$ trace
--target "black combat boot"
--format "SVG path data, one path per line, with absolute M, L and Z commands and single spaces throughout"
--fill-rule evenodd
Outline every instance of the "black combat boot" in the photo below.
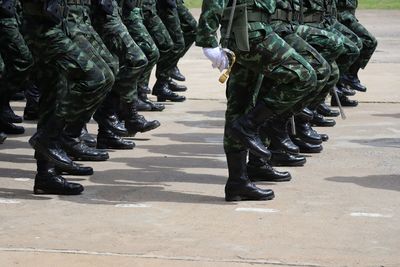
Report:
M 269 189 L 264 190 L 257 187 L 252 183 L 248 177 L 247 172 L 246 160 L 247 156 L 247 151 L 240 151 L 226 154 L 229 174 L 228 180 L 225 186 L 225 200 L 228 201 L 255 200 L 270 200 L 274 198 L 274 192 Z
M 132 149 L 135 147 L 135 143 L 132 141 L 123 139 L 122 137 L 116 135 L 110 131 L 106 129 L 99 127 L 97 138 L 97 148 L 100 149 Z
M 26 105 L 24 109 L 24 120 L 30 121 L 39 119 L 39 103 L 40 93 L 39 88 L 32 84 L 29 84 L 25 89 L 24 94 L 25 92 L 26 101 Z
M 26 133 L 24 127 L 20 126 L 18 126 L 10 122 L 6 119 L 2 117 L 2 114 L 0 114 L 0 131 L 4 132 L 5 134 L 14 135 L 18 135 Z
M 350 99 L 339 91 L 337 90 L 338 95 L 340 102 L 343 107 L 355 107 L 358 105 L 358 101 L 356 100 L 352 100 Z M 335 96 L 331 96 L 331 106 L 339 106 L 338 104 Z
M 78 195 L 84 191 L 84 187 L 81 184 L 68 182 L 66 179 L 61 176 L 54 170 L 53 165 L 49 161 L 41 159 L 37 159 L 37 173 L 35 177 L 34 188 L 34 194 L 45 194 L 68 195 Z
M 100 150 L 94 148 L 88 147 L 85 143 L 80 140 L 80 135 L 83 127 L 85 123 L 83 122 L 75 122 L 73 123 L 67 123 L 63 133 L 61 136 L 61 142 L 62 146 L 67 153 L 70 158 L 74 160 L 93 161 L 105 161 L 109 159 L 109 155 L 106 151 Z
M 138 87 L 138 105 L 137 110 L 140 111 L 162 111 L 165 109 L 165 105 L 158 103 L 153 102 L 147 98 L 147 91 L 146 89 L 142 87 Z M 142 107 L 141 109 L 139 106 L 140 104 Z
M 340 81 L 337 85 L 337 89 L 341 92 L 346 96 L 354 96 L 356 93 L 356 91 L 352 89 L 349 88 L 341 82 Z
M 294 144 L 290 138 L 288 130 L 289 119 L 279 117 L 274 119 L 267 122 L 260 128 L 260 132 L 264 132 L 270 140 L 270 146 L 269 146 L 271 150 L 282 150 L 287 151 L 294 154 L 299 154 L 299 148 Z
M 311 127 L 310 123 L 301 116 L 296 115 L 295 117 L 295 121 L 296 137 L 300 138 L 306 142 L 317 145 L 321 144 L 322 142 L 321 136 Z M 293 142 L 298 146 L 298 144 L 292 139 Z
M 280 182 L 291 181 L 291 175 L 288 171 L 280 172 L 276 170 L 263 159 L 256 156 L 249 152 L 249 160 L 247 164 L 247 171 L 249 179 L 253 182 L 257 181 Z
M 81 141 L 89 147 L 96 147 L 97 143 L 95 138 L 89 133 L 87 129 L 87 125 L 85 124 L 81 131 L 80 138 L 79 136 L 80 141 Z
M 157 101 L 160 102 L 164 102 L 168 100 L 174 102 L 182 102 L 186 100 L 186 96 L 181 96 L 171 91 L 168 84 L 168 80 L 162 80 L 158 79 L 155 84 L 153 88 L 152 94 L 156 96 L 157 96 Z
M 341 113 L 337 110 L 332 109 L 325 103 L 323 103 L 319 105 L 316 110 L 317 110 L 318 113 L 326 117 L 338 117 L 340 114 Z
M 109 94 L 104 100 L 102 104 L 98 108 L 94 114 L 93 118 L 98 124 L 98 125 L 107 129 L 120 136 L 126 136 L 128 133 L 127 129 L 124 126 L 119 119 L 117 115 L 117 111 L 119 106 L 118 96 L 113 94 Z
M 343 82 L 344 83 L 353 89 L 362 92 L 366 92 L 367 90 L 366 86 L 362 85 L 358 77 L 358 73 L 360 69 L 360 66 L 356 63 L 349 68 L 349 69 L 348 73 L 342 76 L 341 78 Z
M 2 97 L 0 111 L 1 109 L 1 116 L 2 118 L 10 123 L 22 123 L 23 120 L 21 116 L 16 115 L 10 105 L 10 98 L 7 94 Z
M 285 151 L 273 150 L 271 150 L 271 154 L 272 154 L 271 158 L 269 162 L 270 162 L 272 166 L 280 166 L 293 167 L 304 166 L 306 162 L 306 158 L 302 155 L 299 154 L 297 155 L 292 154 Z
M 170 75 L 172 79 L 179 81 L 183 81 L 182 82 L 186 80 L 185 76 L 182 74 L 177 66 L 175 66 L 171 71 Z
M 0 144 L 3 144 L 6 139 L 7 139 L 7 135 L 3 132 L 0 130 Z
M 180 85 L 174 81 L 170 78 L 168 80 L 168 85 L 170 90 L 174 92 L 182 92 L 187 91 L 187 87 L 184 85 Z
M 125 122 L 125 126 L 128 131 L 128 135 L 130 136 L 134 136 L 137 132 L 146 132 L 157 128 L 160 126 L 160 122 L 158 120 L 148 121 L 144 118 L 144 116 L 138 114 L 137 111 L 136 107 L 136 103 L 135 101 L 131 103 L 127 102 L 123 103 L 121 103 L 121 117 Z
M 333 127 L 336 123 L 336 121 L 332 119 L 328 119 L 324 118 L 324 116 L 320 114 L 316 111 L 313 111 L 313 113 L 314 115 L 312 120 L 310 121 L 312 125 L 322 127 Z
M 51 162 L 57 168 L 63 172 L 70 174 L 82 173 L 86 173 L 93 172 L 92 168 L 88 167 L 83 167 L 77 164 L 71 160 L 66 153 L 62 148 L 60 139 L 65 125 L 62 119 L 52 116 L 43 127 L 34 134 L 29 140 L 30 145 L 35 149 L 35 159 L 44 159 Z
M 308 143 L 300 138 L 296 137 L 292 138 L 293 142 L 300 148 L 300 152 L 303 153 L 320 153 L 323 149 L 322 145 L 320 144 L 314 144 Z
M 275 115 L 263 102 L 259 101 L 253 109 L 233 122 L 231 126 L 227 129 L 229 134 L 236 139 L 242 143 L 245 147 L 249 148 L 251 152 L 260 157 L 268 159 L 271 157 L 271 153 L 265 146 L 260 138 L 259 133 L 259 129 L 268 119 L 272 119 Z

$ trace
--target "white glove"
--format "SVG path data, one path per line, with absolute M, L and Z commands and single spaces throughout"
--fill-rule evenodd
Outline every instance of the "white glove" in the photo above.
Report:
M 212 62 L 212 66 L 213 68 L 217 68 L 221 71 L 228 68 L 229 64 L 229 60 L 225 51 L 220 47 L 215 47 L 217 48 L 203 48 L 203 54 Z

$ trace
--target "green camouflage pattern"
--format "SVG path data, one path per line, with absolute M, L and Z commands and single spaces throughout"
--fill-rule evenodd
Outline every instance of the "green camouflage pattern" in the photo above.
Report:
M 360 52 L 360 56 L 354 64 L 359 68 L 365 68 L 376 49 L 378 43 L 376 39 L 358 20 L 355 15 L 355 11 L 349 10 L 342 10 L 344 11 L 339 10 L 338 19 L 339 21 L 359 37 L 362 42 L 362 47 Z
M 132 10 L 127 10 L 123 9 L 122 15 L 123 21 L 127 28 L 130 34 L 133 39 L 137 44 L 145 55 L 147 59 L 148 63 L 138 81 L 138 86 L 141 88 L 145 88 L 148 86 L 152 69 L 153 69 L 159 59 L 160 55 L 159 51 L 149 32 L 144 24 L 144 20 L 141 8 L 137 7 Z
M 114 82 L 114 77 L 113 73 L 107 64 L 96 51 L 89 41 L 84 36 L 90 34 L 82 21 L 77 18 L 72 10 L 68 19 L 61 24 L 56 24 L 44 17 L 31 16 L 28 9 L 24 9 L 24 15 L 25 25 L 29 25 L 25 30 L 27 42 L 33 53 L 35 61 L 34 75 L 32 77 L 41 89 L 40 108 L 40 118 L 38 124 L 38 130 L 42 128 L 52 116 L 60 117 L 67 122 L 87 121 L 110 90 Z M 80 27 L 85 34 L 73 34 L 75 41 L 71 39 L 69 32 L 75 33 L 74 26 Z M 42 8 L 42 4 L 38 2 L 37 9 Z M 85 13 L 81 12 L 82 16 L 78 18 L 82 19 Z
M 113 14 L 109 15 L 104 12 L 99 5 L 92 5 L 92 14 L 93 26 L 103 40 L 106 46 L 114 57 L 115 59 L 119 61 L 119 71 L 116 77 L 113 91 L 119 95 L 121 101 L 125 103 L 132 103 L 137 97 L 137 83 L 139 78 L 143 72 L 148 62 L 146 56 L 130 35 L 128 30 L 122 21 L 120 14 L 120 9 L 116 1 L 113 1 L 114 9 Z
M 150 34 L 159 51 L 160 56 L 157 65 L 157 69 L 156 74 L 157 78 L 163 77 L 164 79 L 169 78 L 169 68 L 174 67 L 169 65 L 172 63 L 165 62 L 165 58 L 168 57 L 168 53 L 173 53 L 172 51 L 174 48 L 176 53 L 174 42 L 169 32 L 169 31 L 157 12 L 157 5 L 156 0 L 143 0 L 142 10 L 143 10 L 144 25 L 145 25 L 147 30 Z M 160 60 L 162 60 L 161 65 L 161 70 L 160 67 Z
M 229 128 L 232 122 L 247 112 L 254 103 L 254 99 L 264 102 L 277 116 L 295 112 L 304 105 L 303 101 L 311 88 L 315 88 L 317 84 L 317 75 L 311 65 L 287 43 L 273 31 L 272 27 L 264 22 L 248 22 L 250 51 L 243 51 L 239 50 L 234 40 L 230 39 L 227 43 L 228 48 L 236 53 L 237 63 L 233 66 L 226 90 L 227 104 L 224 140 L 224 148 L 226 153 L 247 149 L 229 135 Z M 224 0 L 204 0 L 202 8 L 202 13 L 199 20 L 199 27 L 196 39 L 196 45 L 204 47 L 214 47 L 218 45 L 217 32 L 225 4 Z M 255 1 L 252 6 L 270 13 L 271 9 L 275 10 L 275 1 Z M 260 80 L 259 90 L 254 81 Z M 224 32 L 224 24 L 221 31 Z
M 173 43 L 172 49 L 166 53 L 160 49 L 160 58 L 157 64 L 156 73 L 157 79 L 164 80 L 169 79 L 171 70 L 176 66 L 179 60 L 185 52 L 185 43 L 184 36 L 182 31 L 179 17 L 177 8 L 173 8 L 162 6 L 162 7 L 158 5 L 157 10 L 159 16 L 166 28 L 170 36 Z
M 183 33 L 185 48 L 182 52 L 180 56 L 181 59 L 187 52 L 193 44 L 195 42 L 197 31 L 197 22 L 189 10 L 185 5 L 183 0 L 177 0 L 177 9 L 179 17 L 181 29 Z
M 1 94 L 10 96 L 19 90 L 23 83 L 27 80 L 30 70 L 33 65 L 33 57 L 19 29 L 19 23 L 15 17 L 10 18 L 0 17 L 0 53 L 2 57 L 0 64 L 3 79 L 0 80 L 0 86 Z

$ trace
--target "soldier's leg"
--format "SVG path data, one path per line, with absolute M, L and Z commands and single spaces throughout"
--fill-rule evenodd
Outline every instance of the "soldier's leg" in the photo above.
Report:
M 185 5 L 183 0 L 177 0 L 177 8 L 185 43 L 185 49 L 182 51 L 181 58 L 185 55 L 195 41 L 197 30 L 197 22 L 189 10 Z M 182 74 L 176 65 L 171 72 L 171 77 L 179 81 L 185 81 L 186 78 Z
M 144 24 L 150 34 L 158 49 L 160 54 L 160 60 L 163 55 L 165 56 L 174 49 L 174 42 L 169 34 L 168 30 L 161 19 L 157 13 L 156 2 L 155 0 L 144 0 L 142 10 L 143 8 L 143 12 Z M 157 81 L 153 88 L 153 95 L 157 95 L 158 101 L 163 101 L 167 100 L 179 102 L 184 101 L 186 97 L 178 95 L 170 90 L 168 77 L 164 77 L 164 79 L 158 79 L 157 72 L 156 70 Z M 158 69 L 158 62 L 157 67 Z
M 126 26 L 130 34 L 135 41 L 146 56 L 148 63 L 142 74 L 139 78 L 138 85 L 138 96 L 139 100 L 138 105 L 138 109 L 144 105 L 149 107 L 146 110 L 161 111 L 166 107 L 163 104 L 154 103 L 147 98 L 147 94 L 150 90 L 148 86 L 149 81 L 152 70 L 156 64 L 160 56 L 159 50 L 158 49 L 150 34 L 145 27 L 142 15 L 140 8 L 136 8 L 125 14 L 123 12 L 123 19 Z
M 171 72 L 176 65 L 185 49 L 185 43 L 183 33 L 180 24 L 177 8 L 173 8 L 160 2 L 157 2 L 158 13 L 168 32 L 173 42 L 173 48 L 167 53 L 163 53 L 160 49 L 160 58 L 157 64 L 156 73 L 157 80 L 152 93 L 157 96 L 158 101 L 162 102 L 168 100 L 179 102 L 186 100 L 183 96 L 177 97 L 166 97 L 162 89 L 166 86 L 172 91 L 187 91 L 187 86 L 181 86 L 171 80 Z
M 5 64 L 3 77 L 0 81 L 0 87 L 2 91 L 2 95 L 0 103 L 0 128 L 5 132 L 11 134 L 23 134 L 25 128 L 12 124 L 22 122 L 22 118 L 14 113 L 10 106 L 10 99 L 21 87 L 28 77 L 29 71 L 33 63 L 33 58 L 20 32 L 18 23 L 15 17 L 5 17 L 0 13 L 0 54 L 1 52 Z
M 99 15 L 94 17 L 94 26 L 113 55 L 119 59 L 120 67 L 113 90 L 118 93 L 121 107 L 121 118 L 125 120 L 125 125 L 130 135 L 134 135 L 138 132 L 146 132 L 154 129 L 160 126 L 159 121 L 148 121 L 142 116 L 137 113 L 137 83 L 140 76 L 148 63 L 146 56 L 130 35 L 128 30 L 123 23 L 116 6 L 113 16 L 106 16 L 105 19 L 99 19 L 101 11 L 94 12 Z
M 349 85 L 353 88 L 360 91 L 366 91 L 366 87 L 360 83 L 358 76 L 359 69 L 364 69 L 368 63 L 374 52 L 378 44 L 376 39 L 358 20 L 352 12 L 348 11 L 343 11 L 338 15 L 339 20 L 353 32 L 362 40 L 362 47 L 359 57 L 354 64 L 350 66 L 348 73 L 344 78 Z
M 331 67 L 331 71 L 330 76 L 326 85 L 319 95 L 316 96 L 313 101 L 309 106 L 313 110 L 317 108 L 320 104 L 324 102 L 326 98 L 339 80 L 339 70 L 335 60 L 340 56 L 346 53 L 346 49 L 344 45 L 345 39 L 342 34 L 339 35 L 332 32 L 331 31 L 308 25 L 301 25 L 296 28 L 296 33 L 300 36 L 316 49 L 327 61 Z M 326 106 L 324 106 L 326 112 L 323 114 L 332 115 L 340 115 L 334 110 L 328 110 Z
M 231 132 L 231 136 L 241 142 L 246 146 L 255 154 L 261 157 L 266 157 L 270 156 L 269 152 L 264 151 L 264 146 L 257 135 L 258 128 L 266 121 L 283 114 L 292 114 L 302 108 L 302 101 L 308 90 L 315 87 L 317 80 L 315 72 L 310 64 L 290 47 L 286 42 L 273 32 L 264 37 L 262 36 L 251 43 L 253 50 L 249 52 L 240 51 L 234 48 L 237 54 L 239 64 L 257 73 L 265 75 L 268 79 L 264 78 L 256 105 L 251 111 L 234 121 L 227 121 L 228 128 Z M 252 137 L 255 142 L 249 142 L 249 138 L 245 138 L 244 130 L 248 133 L 253 133 Z M 234 82 L 230 83 L 234 87 Z

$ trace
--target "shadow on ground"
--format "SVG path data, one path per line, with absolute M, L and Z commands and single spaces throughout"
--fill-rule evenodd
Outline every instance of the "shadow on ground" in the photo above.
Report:
M 354 140 L 350 140 L 350 142 L 356 143 L 358 144 L 371 146 L 376 147 L 383 147 L 396 148 L 400 148 L 400 138 L 379 138 L 377 139 L 368 139 Z
M 326 178 L 327 182 L 328 181 L 343 183 L 350 183 L 358 185 L 364 187 L 378 189 L 394 191 L 400 191 L 400 175 L 396 174 L 389 175 L 372 175 L 361 177 L 354 176 L 344 177 L 334 177 Z

